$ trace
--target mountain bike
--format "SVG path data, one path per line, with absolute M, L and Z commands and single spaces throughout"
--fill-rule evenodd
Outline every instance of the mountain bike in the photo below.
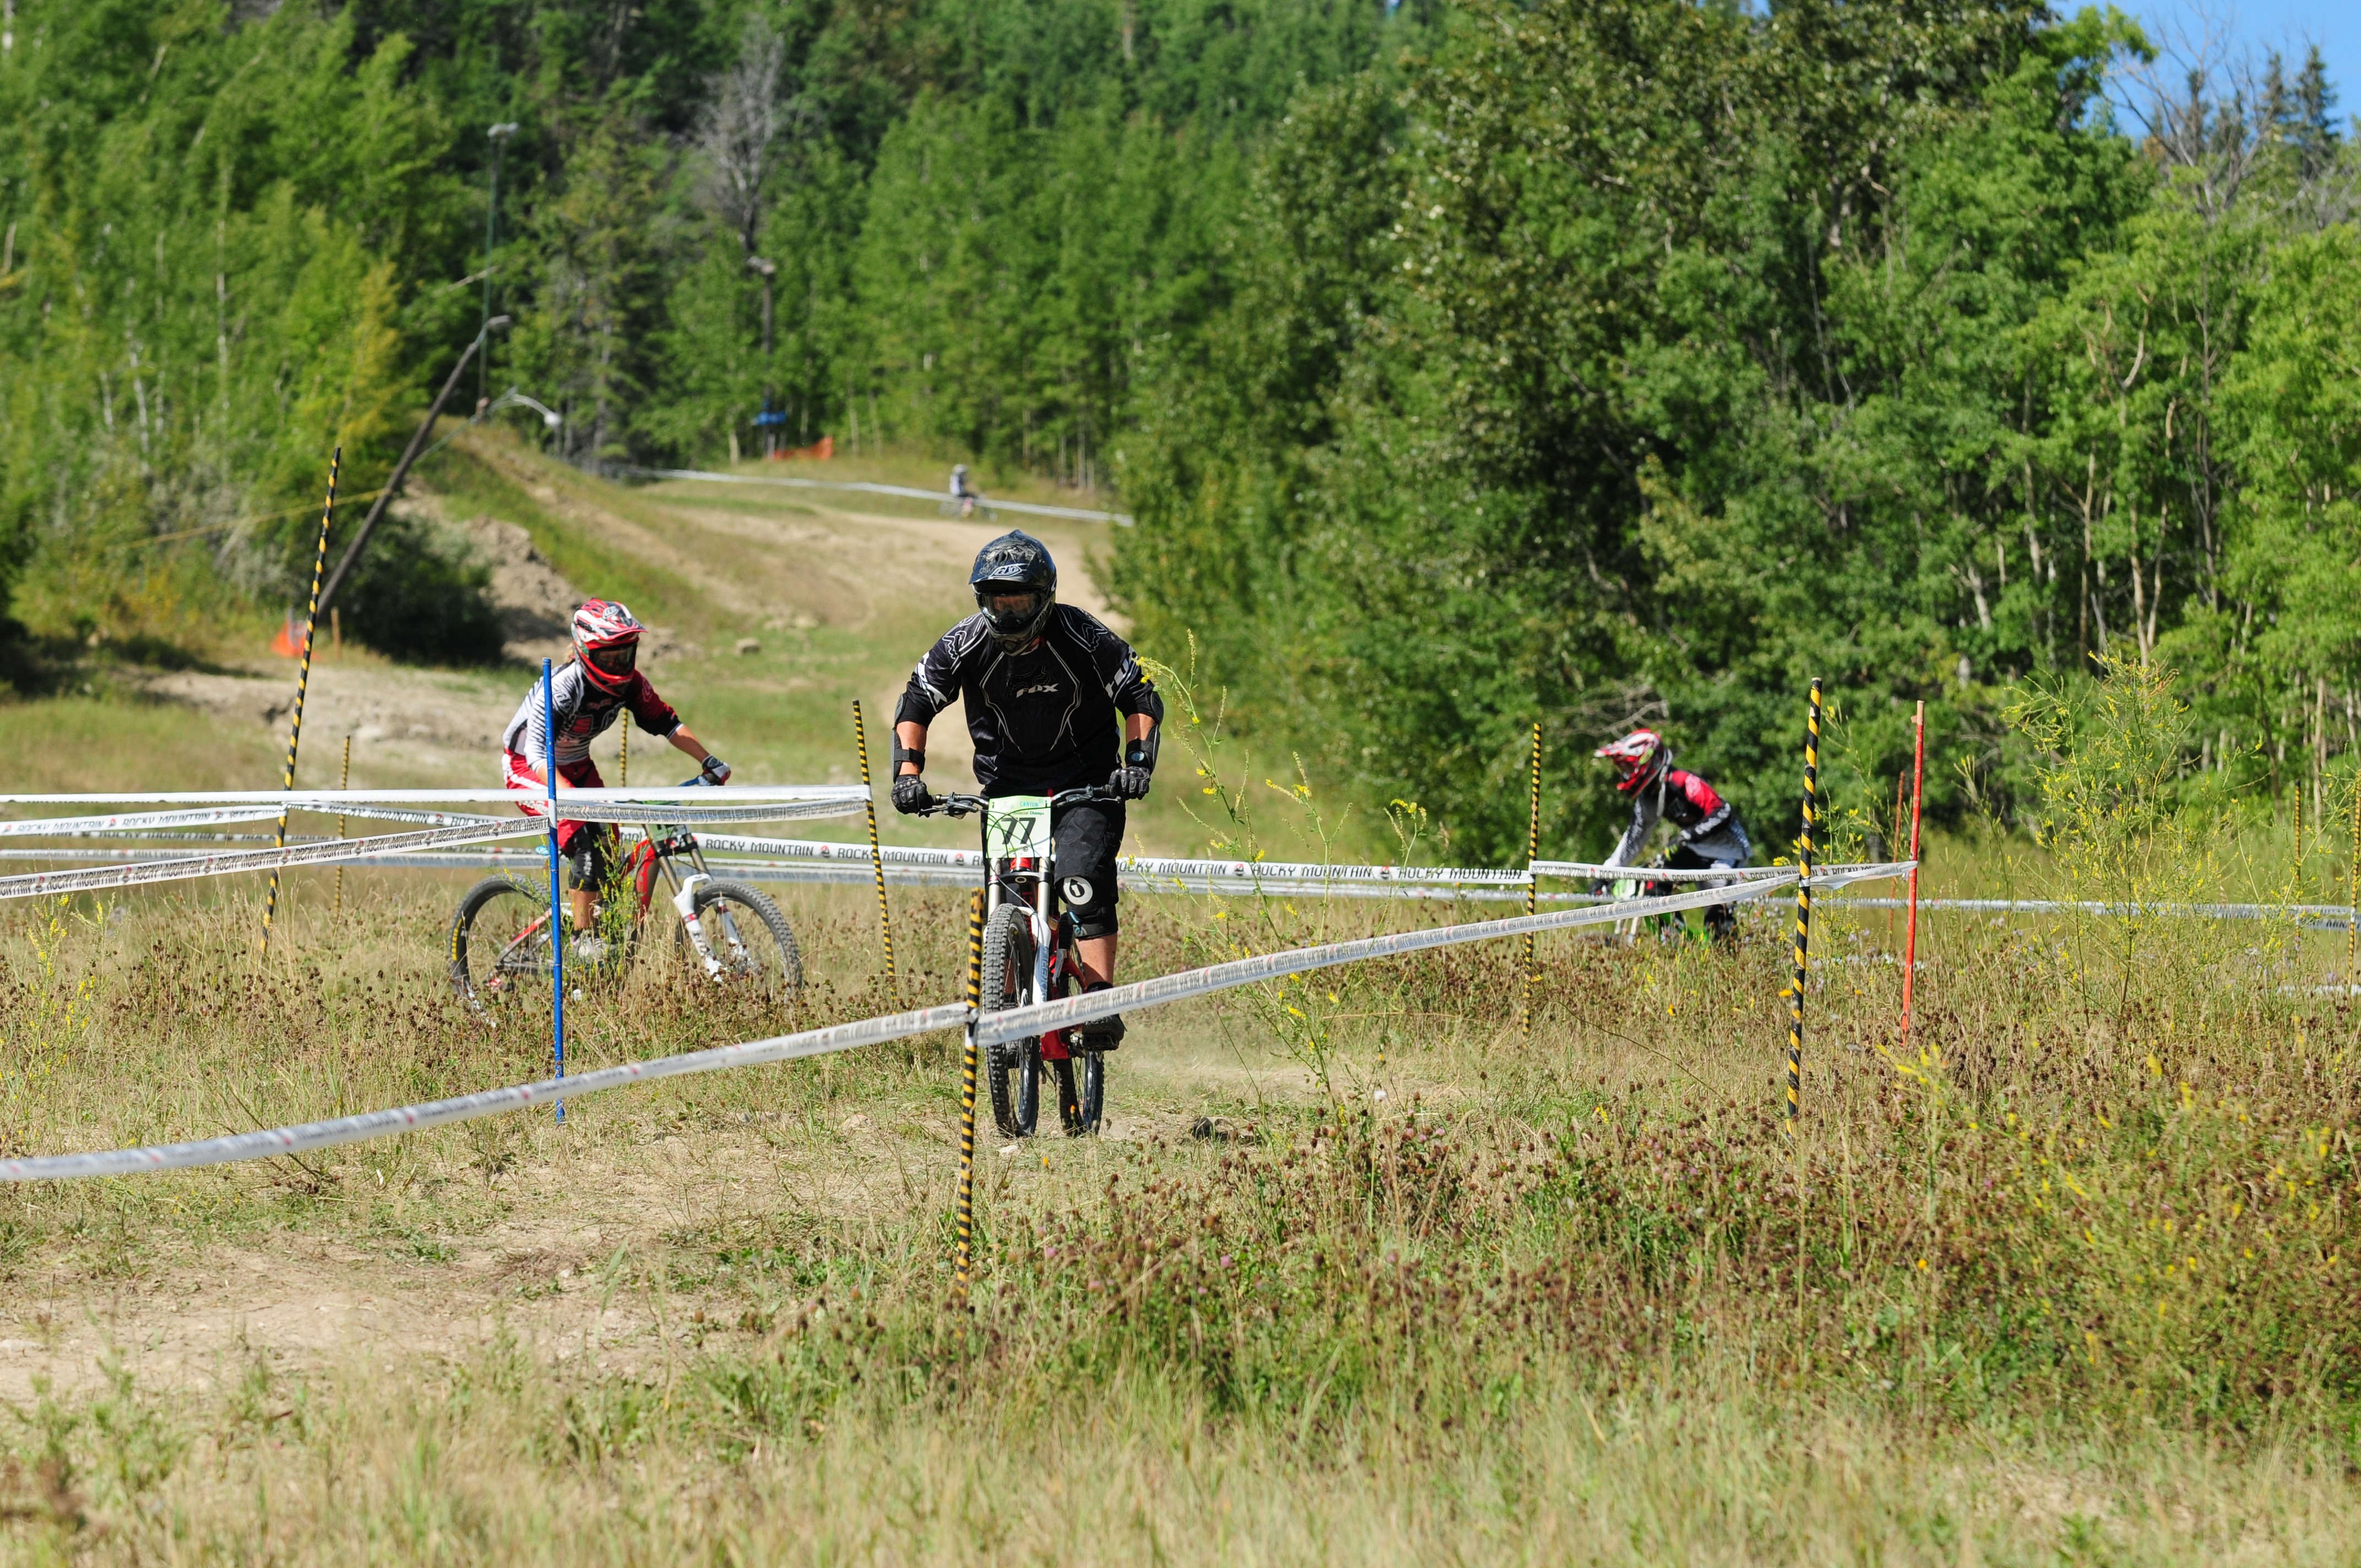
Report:
M 1636 945 L 1642 934 L 1653 934 L 1663 943 L 1673 944 L 1693 939 L 1710 946 L 1710 930 L 1691 927 L 1687 911 L 1675 911 L 1629 917 L 1616 922 L 1611 930 L 1628 945 Z M 1615 902 L 1645 898 L 1655 898 L 1695 890 L 1702 884 L 1677 883 L 1642 875 L 1597 885 L 1600 891 L 1610 892 Z M 1660 852 L 1634 870 L 1642 873 L 1666 867 L 1666 854 Z
M 766 1003 L 782 1003 L 804 983 L 799 947 L 784 915 L 766 894 L 745 883 L 715 878 L 707 867 L 694 832 L 684 827 L 651 823 L 620 861 L 594 906 L 594 929 L 603 952 L 588 960 L 567 952 L 568 974 L 592 982 L 620 977 L 631 961 L 653 907 L 656 879 L 661 873 L 678 920 L 674 940 L 675 960 L 708 983 L 750 992 Z M 547 883 L 502 873 L 480 881 L 462 899 L 452 923 L 448 975 L 457 994 L 478 1015 L 487 1017 L 523 995 L 547 997 L 553 967 L 550 941 L 551 903 Z M 705 783 L 701 776 L 684 782 L 688 788 Z
M 1071 912 L 1061 907 L 1052 831 L 1056 813 L 1072 804 L 1117 801 L 1120 797 L 1103 785 L 1040 796 L 937 795 L 926 815 L 983 816 L 983 850 L 987 867 L 981 1010 L 991 1014 L 1062 997 L 1071 992 L 1081 973 Z M 1061 1124 L 1070 1137 L 1097 1132 L 1104 1111 L 1104 1058 L 1067 1039 L 1069 1031 L 1057 1030 L 989 1048 L 983 1064 L 996 1125 L 1012 1139 L 1033 1135 L 1038 1123 L 1044 1064 L 1055 1081 Z

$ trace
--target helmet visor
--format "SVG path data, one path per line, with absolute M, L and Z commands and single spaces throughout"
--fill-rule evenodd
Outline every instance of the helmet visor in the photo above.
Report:
M 588 663 L 605 674 L 620 677 L 630 674 L 635 668 L 638 641 L 634 641 L 598 649 L 582 649 L 581 655 Z
M 1010 584 L 984 584 L 977 587 L 977 598 L 994 630 L 1005 633 L 1019 631 L 1029 626 L 1038 617 L 1047 597 L 1038 590 Z

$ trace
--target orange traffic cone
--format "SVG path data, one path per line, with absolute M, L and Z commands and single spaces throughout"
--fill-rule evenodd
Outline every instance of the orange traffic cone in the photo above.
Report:
M 304 639 L 304 630 L 294 611 L 291 609 L 283 625 L 275 637 L 271 645 L 273 652 L 281 657 L 297 658 L 301 656 Z

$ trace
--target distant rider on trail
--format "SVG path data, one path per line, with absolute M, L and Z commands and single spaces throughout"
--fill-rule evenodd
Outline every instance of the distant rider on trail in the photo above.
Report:
M 950 477 L 949 489 L 950 499 L 959 505 L 959 516 L 963 519 L 972 516 L 977 502 L 982 499 L 982 492 L 974 488 L 971 481 L 968 466 L 962 463 L 954 466 Z
M 592 740 L 609 729 L 627 707 L 643 732 L 666 738 L 675 748 L 699 762 L 700 775 L 710 784 L 726 784 L 731 769 L 706 750 L 635 666 L 643 627 L 620 602 L 594 599 L 580 606 L 572 620 L 574 659 L 554 672 L 549 696 L 557 729 L 556 760 L 559 789 L 601 787 L 604 782 L 588 751 Z M 562 819 L 557 824 L 560 852 L 573 861 L 572 898 L 575 956 L 593 961 L 603 956 L 603 945 L 593 930 L 593 896 L 608 877 L 616 834 L 612 826 Z M 535 680 L 503 734 L 502 784 L 511 790 L 546 795 L 548 743 L 542 684 Z M 531 817 L 545 814 L 543 804 L 520 801 L 520 809 Z
M 1678 832 L 1679 845 L 1664 863 L 1673 869 L 1731 869 L 1745 865 L 1752 853 L 1751 839 L 1734 809 L 1701 775 L 1675 767 L 1671 750 L 1657 731 L 1641 728 L 1597 750 L 1593 755 L 1610 761 L 1618 770 L 1617 791 L 1632 798 L 1633 819 L 1605 864 L 1620 867 L 1636 866 L 1661 819 L 1669 821 Z M 1708 931 L 1718 940 L 1735 939 L 1737 920 L 1730 905 L 1713 905 L 1705 910 Z
M 1051 794 L 1104 784 L 1127 801 L 1147 796 L 1158 751 L 1163 705 L 1128 645 L 1093 615 L 1056 602 L 1056 567 L 1046 546 L 1021 532 L 1011 532 L 983 547 L 970 576 L 979 610 L 947 631 L 918 663 L 896 710 L 893 805 L 905 815 L 928 809 L 933 800 L 922 776 L 928 728 L 955 698 L 963 700 L 978 788 L 986 798 Z M 1114 982 L 1118 933 L 1116 861 L 1126 819 L 1123 805 L 1085 802 L 1064 808 L 1054 822 L 1055 856 L 1064 903 L 1075 916 L 1076 951 L 1085 992 L 1104 990 Z M 1126 1031 L 1120 1016 L 1080 1027 L 1072 1042 L 1082 1050 L 1115 1049 Z

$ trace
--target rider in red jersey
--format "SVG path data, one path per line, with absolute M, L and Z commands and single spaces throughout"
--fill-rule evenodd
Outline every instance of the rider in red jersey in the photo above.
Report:
M 1597 750 L 1594 755 L 1612 762 L 1618 770 L 1617 791 L 1632 798 L 1633 820 L 1605 863 L 1613 866 L 1636 866 L 1660 820 L 1671 822 L 1680 841 L 1664 864 L 1676 869 L 1732 868 L 1744 865 L 1752 854 L 1751 839 L 1733 808 L 1703 776 L 1674 766 L 1672 752 L 1658 732 L 1642 728 Z M 1736 937 L 1736 917 L 1729 905 L 1713 905 L 1705 911 L 1708 930 L 1719 940 Z
M 635 666 L 642 627 L 622 603 L 594 599 L 579 607 L 573 619 L 575 659 L 555 671 L 547 698 L 536 679 L 503 734 L 502 784 L 511 790 L 546 795 L 549 739 L 544 703 L 555 712 L 558 788 L 601 788 L 603 781 L 588 752 L 589 744 L 628 708 L 643 732 L 666 738 L 675 748 L 698 761 L 701 775 L 715 785 L 728 782 L 730 767 L 708 752 Z M 607 877 L 615 834 L 612 825 L 562 819 L 557 824 L 560 852 L 573 861 L 572 912 L 577 956 L 594 959 L 601 955 L 599 939 L 592 930 L 594 894 Z M 521 800 L 519 808 L 530 817 L 544 815 L 544 805 Z

